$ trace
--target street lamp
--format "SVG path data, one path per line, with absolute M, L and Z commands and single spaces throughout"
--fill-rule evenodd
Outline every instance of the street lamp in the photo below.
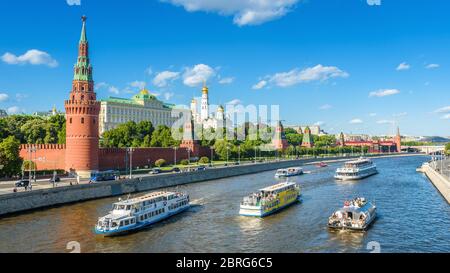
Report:
M 214 158 L 214 147 L 212 146 L 210 147 L 211 155 L 211 159 L 210 160 L 211 166 L 214 166 L 213 162 Z
M 227 158 L 226 163 L 228 166 L 229 162 L 229 154 L 230 146 L 229 148 L 228 143 L 226 149 L 227 147 Z
M 178 147 L 174 147 L 174 164 L 176 167 L 177 163 L 177 151 Z
M 257 162 L 257 147 L 256 146 L 254 147 L 255 153 L 255 165 Z
M 240 144 L 238 147 L 238 160 L 239 166 L 241 162 L 240 158 L 241 150 Z
M 133 157 L 134 148 L 129 147 L 131 148 L 127 148 L 127 152 L 129 153 L 130 157 L 130 165 L 129 163 L 130 167 L 129 165 L 130 169 L 129 177 L 130 179 L 134 178 L 132 176 L 133 165 L 132 162 L 133 158 L 132 155 Z

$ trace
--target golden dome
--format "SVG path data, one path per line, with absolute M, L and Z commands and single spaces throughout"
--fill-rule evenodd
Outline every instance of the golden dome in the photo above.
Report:
M 202 93 L 207 94 L 209 91 L 207 86 L 205 85 L 202 89 Z
M 143 88 L 140 92 L 141 95 L 149 95 L 149 91 L 148 90 L 144 88 L 144 90 Z

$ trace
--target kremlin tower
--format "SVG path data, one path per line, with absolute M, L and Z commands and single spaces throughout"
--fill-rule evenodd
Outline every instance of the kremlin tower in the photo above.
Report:
M 82 28 L 81 37 L 79 42 L 77 63 L 74 67 L 74 75 L 72 89 L 69 100 L 65 101 L 66 117 L 66 171 L 77 174 L 84 178 L 89 177 L 91 173 L 99 169 L 99 160 L 98 156 L 99 152 L 99 120 L 100 104 L 96 99 L 96 94 L 94 91 L 94 83 L 92 75 L 92 67 L 89 60 L 89 46 L 86 33 L 86 17 L 82 16 Z
M 200 112 L 201 120 L 202 121 L 207 120 L 209 117 L 209 100 L 208 95 L 209 91 L 207 86 L 206 85 L 206 80 L 202 89 L 201 109 L 201 114 Z

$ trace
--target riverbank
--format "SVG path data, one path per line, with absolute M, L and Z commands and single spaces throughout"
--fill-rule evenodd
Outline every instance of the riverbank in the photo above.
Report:
M 432 183 L 449 204 L 450 204 L 450 180 L 436 171 L 431 167 L 429 163 L 424 163 L 421 168 L 417 170 L 425 174 Z
M 316 158 L 293 160 L 280 161 L 232 166 L 211 168 L 203 171 L 145 176 L 133 179 L 104 182 L 96 184 L 86 184 L 36 190 L 23 192 L 11 193 L 0 195 L 0 216 L 32 210 L 90 200 L 115 196 L 154 190 L 169 187 L 212 180 L 250 174 L 308 164 L 313 164 L 319 162 L 330 162 L 346 161 L 353 157 L 334 157 L 332 158 Z M 392 154 L 388 155 L 369 156 L 373 158 L 383 157 L 416 156 L 419 154 Z

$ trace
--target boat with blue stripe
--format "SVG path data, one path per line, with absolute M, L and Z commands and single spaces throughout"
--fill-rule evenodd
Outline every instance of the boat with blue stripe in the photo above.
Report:
M 180 213 L 186 210 L 190 207 L 189 195 L 177 192 L 155 192 L 143 196 L 114 203 L 111 211 L 106 216 L 100 217 L 95 228 L 95 233 L 99 235 L 107 236 L 115 236 L 120 235 L 141 229 Z

